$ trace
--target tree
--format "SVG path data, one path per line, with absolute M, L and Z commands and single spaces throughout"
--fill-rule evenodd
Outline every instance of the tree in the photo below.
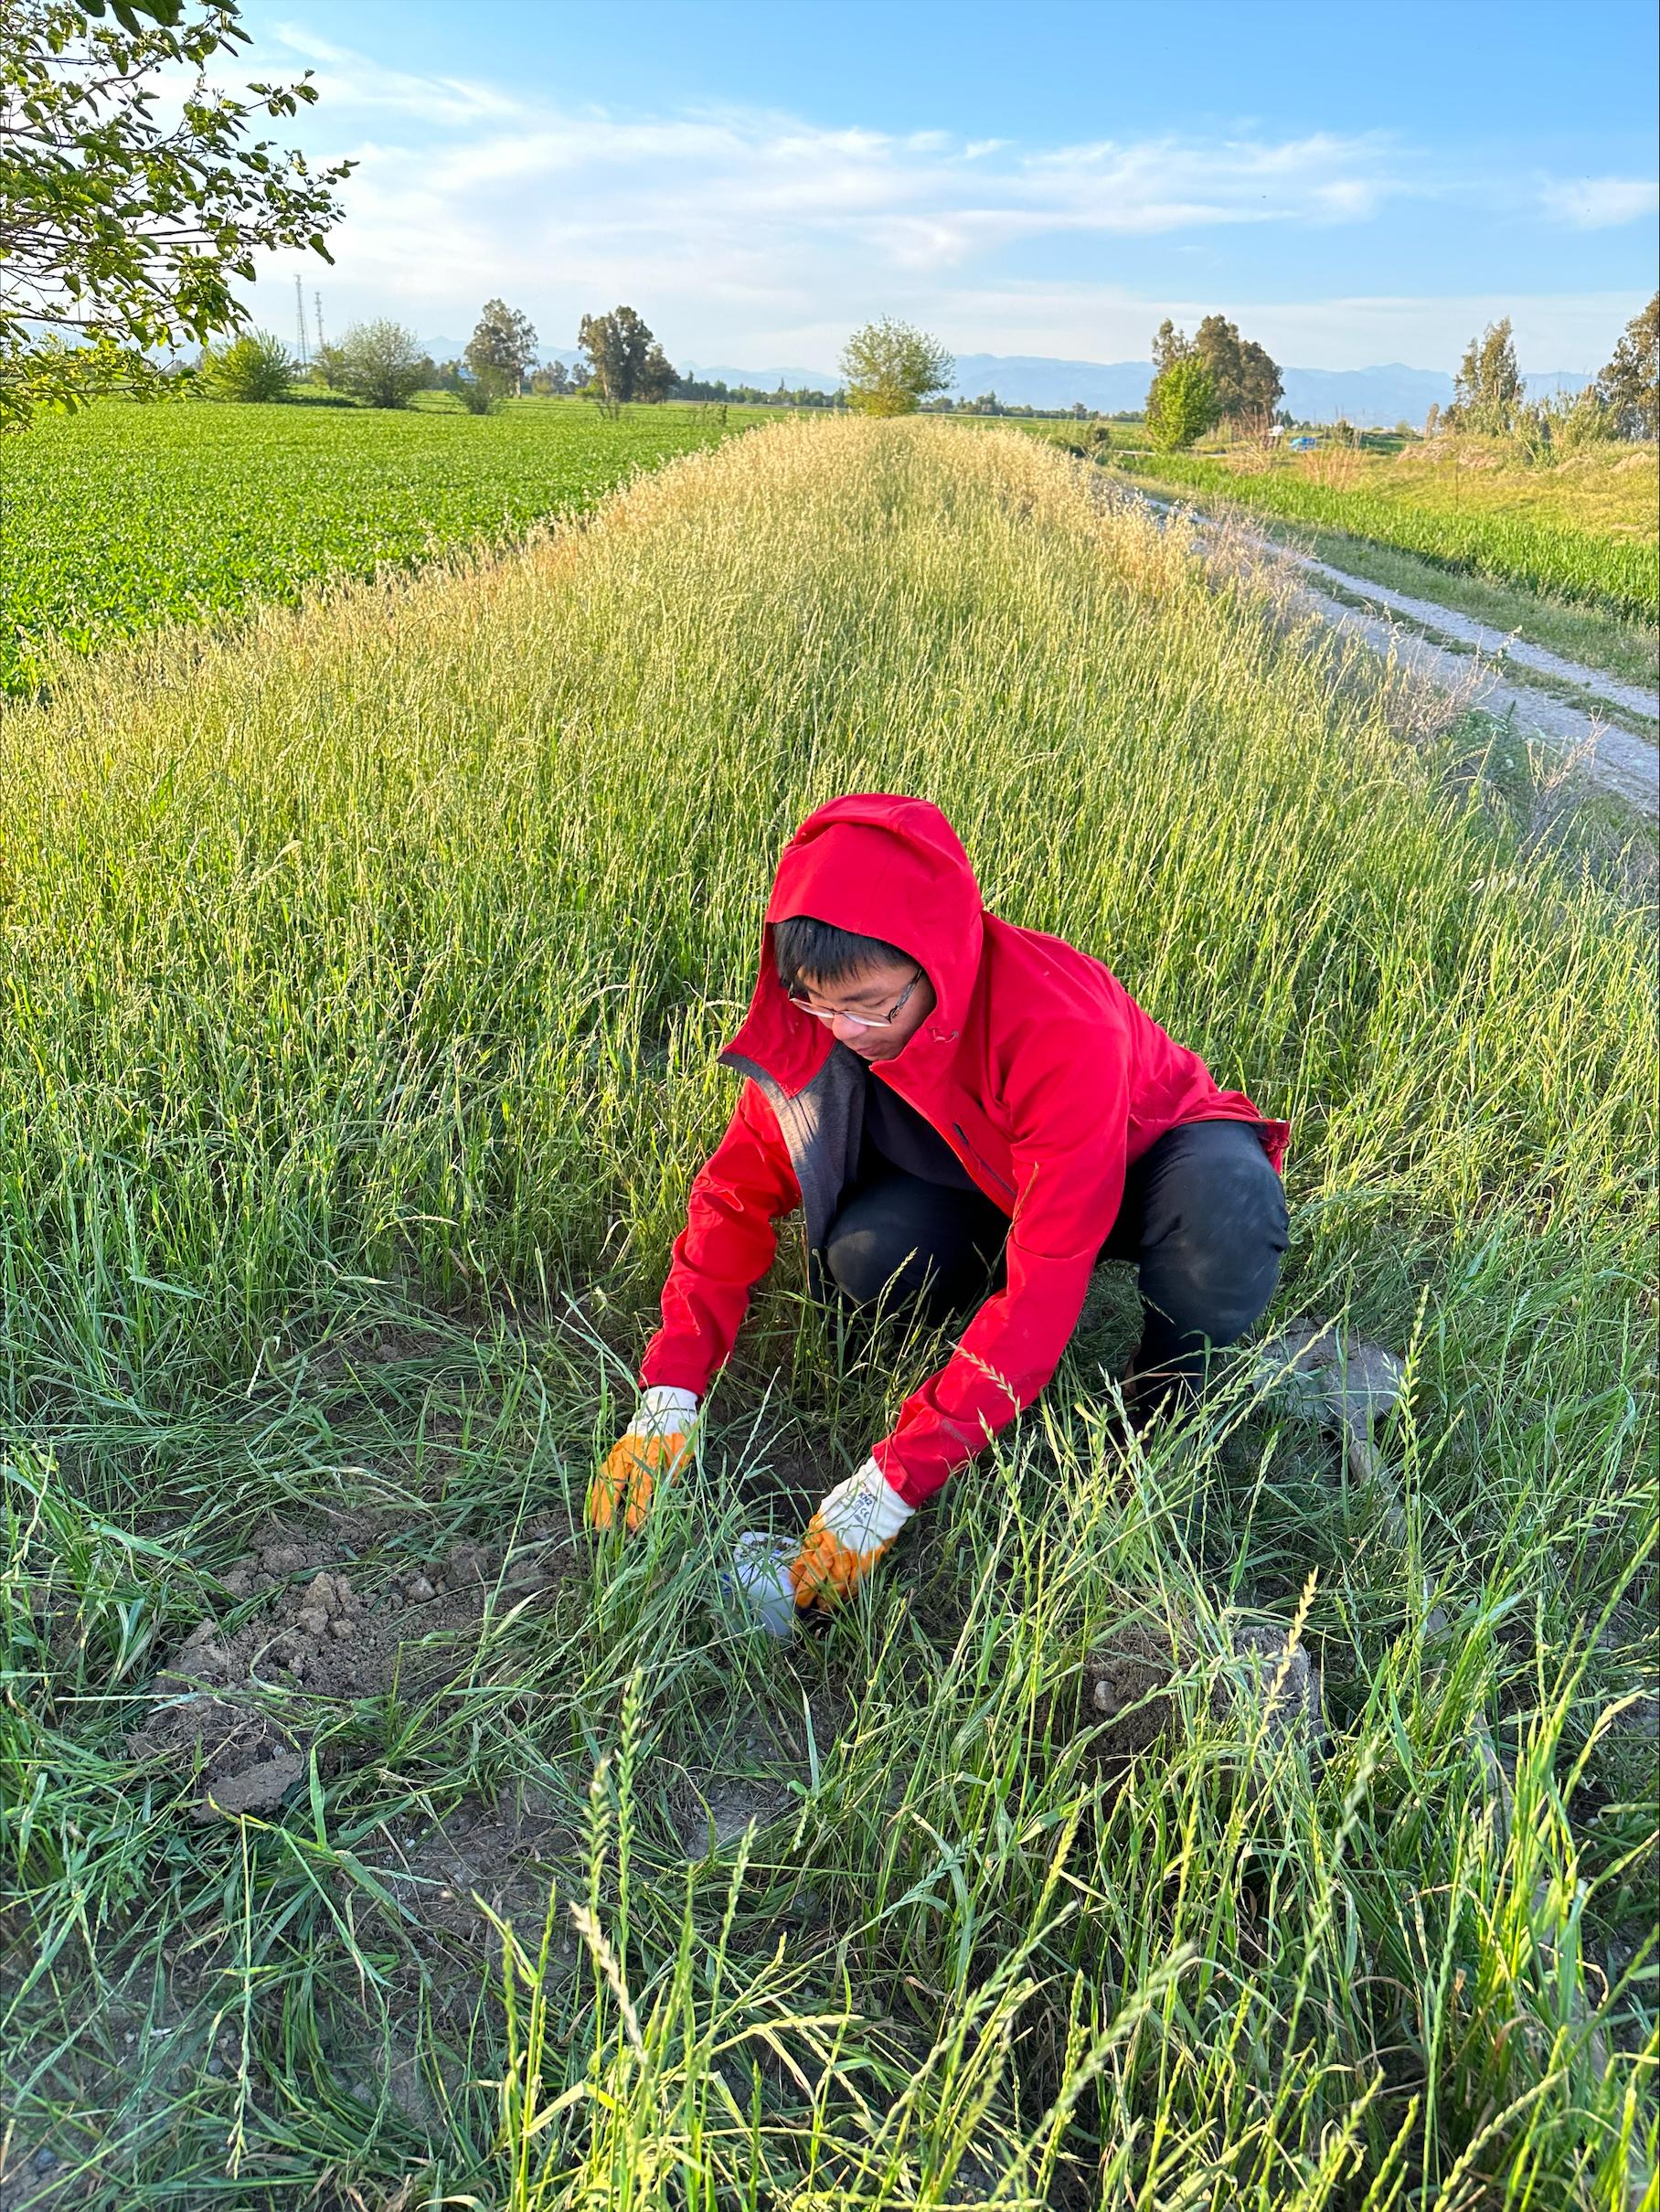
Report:
M 676 377 L 649 327 L 632 307 L 620 305 L 607 314 L 583 316 L 578 338 L 589 364 L 591 384 L 586 388 L 609 414 L 616 415 L 623 405 L 635 399 L 662 399 Z
M 1174 366 L 1176 361 L 1193 356 L 1196 350 L 1194 344 L 1166 317 L 1160 324 L 1153 341 L 1152 356 L 1155 377 Z
M 346 364 L 341 344 L 332 342 L 320 345 L 313 355 L 311 367 L 314 378 L 328 389 L 342 392 L 346 390 Z
M 269 332 L 258 331 L 241 335 L 218 354 L 204 349 L 198 378 L 204 388 L 215 399 L 239 402 L 262 403 L 286 400 L 296 367 L 283 341 Z
M 929 335 L 901 321 L 882 317 L 854 332 L 846 345 L 839 364 L 849 404 L 858 412 L 890 418 L 915 412 L 924 398 L 949 386 L 955 367 L 952 355 Z
M 1241 419 L 1258 418 L 1271 422 L 1284 391 L 1280 367 L 1259 343 L 1247 340 L 1241 342 L 1241 405 L 1239 410 Z
M 676 374 L 658 344 L 653 341 L 638 373 L 635 393 L 636 399 L 649 403 L 658 403 L 666 399 L 677 382 Z
M 1454 400 L 1442 417 L 1444 427 L 1497 436 L 1514 430 L 1525 400 L 1525 388 L 1517 365 L 1509 317 L 1486 327 L 1480 339 L 1471 339 L 1454 382 Z
M 1217 314 L 1204 318 L 1196 334 L 1192 347 L 1210 373 L 1220 417 L 1240 423 L 1253 420 L 1266 430 L 1283 388 L 1279 367 L 1257 342 L 1241 339 L 1237 325 Z
M 397 322 L 384 319 L 351 325 L 345 334 L 331 363 L 331 381 L 374 408 L 402 408 L 414 392 L 427 387 L 437 374 L 433 363 L 423 354 L 414 335 Z
M 1596 379 L 1595 389 L 1614 435 L 1627 440 L 1653 440 L 1660 435 L 1660 292 L 1629 323 L 1610 361 Z
M 1155 376 L 1148 395 L 1145 412 L 1147 430 L 1155 446 L 1165 451 L 1184 449 L 1216 425 L 1220 416 L 1214 382 L 1206 363 L 1195 352 L 1175 359 Z
M 487 301 L 464 351 L 465 363 L 477 383 L 495 398 L 510 390 L 517 395 L 535 354 L 537 333 L 527 318 L 497 298 Z
M 7 0 L 0 52 L 0 257 L 6 277 L 0 301 L 0 427 L 20 427 L 37 406 L 77 406 L 100 391 L 160 392 L 166 373 L 151 351 L 208 341 L 247 324 L 230 282 L 255 278 L 257 253 L 305 245 L 330 260 L 323 235 L 342 214 L 334 190 L 354 165 L 342 162 L 314 175 L 301 155 L 246 136 L 255 115 L 291 116 L 317 97 L 309 82 L 249 85 L 241 98 L 207 87 L 208 65 L 249 41 L 230 0 Z M 195 80 L 178 100 L 179 74 Z
M 562 396 L 569 388 L 567 367 L 563 361 L 556 360 L 534 371 L 530 380 L 532 391 L 542 396 Z

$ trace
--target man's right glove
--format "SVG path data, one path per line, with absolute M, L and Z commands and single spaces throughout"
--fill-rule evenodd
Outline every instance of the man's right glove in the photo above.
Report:
M 697 1394 L 668 1385 L 644 1388 L 633 1420 L 591 1481 L 587 1500 L 587 1519 L 594 1529 L 610 1530 L 619 1511 L 630 1534 L 640 1528 L 650 1508 L 658 1475 L 671 1482 L 687 1453 L 698 1408 Z
M 874 1459 L 869 1459 L 851 1476 L 827 1493 L 810 1522 L 798 1555 L 786 1570 L 798 1610 L 830 1607 L 850 1596 L 914 1511 L 888 1483 Z

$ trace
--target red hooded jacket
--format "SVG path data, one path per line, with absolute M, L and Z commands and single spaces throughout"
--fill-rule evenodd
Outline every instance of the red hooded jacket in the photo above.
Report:
M 941 810 L 926 801 L 874 793 L 839 798 L 811 814 L 784 850 L 766 911 L 766 924 L 800 914 L 891 942 L 923 966 L 937 997 L 931 1015 L 893 1058 L 868 1064 L 867 1079 L 887 1082 L 941 1134 L 980 1190 L 1012 1218 L 1005 1253 L 1006 1283 L 975 1313 L 951 1359 L 910 1398 L 873 1457 L 907 1503 L 919 1505 L 1038 1395 L 1050 1377 L 1078 1321 L 1091 1273 L 1121 1206 L 1126 1166 L 1172 1126 L 1214 1119 L 1251 1122 L 1278 1170 L 1289 1125 L 1267 1120 L 1243 1093 L 1219 1090 L 1198 1057 L 1178 1045 L 1140 1008 L 1104 964 L 1056 937 L 1006 922 L 985 910 L 966 853 Z M 777 977 L 769 927 L 763 927 L 760 974 L 746 1021 L 721 1058 L 750 1071 L 726 1136 L 695 1180 L 662 1301 L 663 1324 L 645 1352 L 642 1380 L 703 1392 L 731 1349 L 752 1289 L 775 1255 L 774 1221 L 824 1185 L 796 1107 L 832 1059 L 856 1062 L 818 1021 L 793 1006 Z M 810 1242 L 828 1228 L 823 1198 L 808 1207 Z

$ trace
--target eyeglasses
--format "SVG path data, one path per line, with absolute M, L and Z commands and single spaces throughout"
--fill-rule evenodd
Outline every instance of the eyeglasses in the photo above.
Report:
M 795 990 L 791 989 L 786 993 L 793 1005 L 827 1026 L 841 1019 L 859 1029 L 889 1027 L 895 1022 L 918 984 L 922 980 L 924 972 L 920 966 L 893 1007 L 883 1016 L 872 1017 L 815 1007 Z

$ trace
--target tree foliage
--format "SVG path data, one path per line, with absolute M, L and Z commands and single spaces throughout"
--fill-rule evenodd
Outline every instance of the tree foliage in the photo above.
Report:
M 464 351 L 465 365 L 479 387 L 491 399 L 520 391 L 535 354 L 537 334 L 527 316 L 507 307 L 502 299 L 487 301 Z
M 1191 357 L 1196 350 L 1195 344 L 1166 317 L 1160 324 L 1153 338 L 1152 356 L 1155 378 L 1172 367 L 1179 360 Z
M 415 335 L 394 320 L 383 319 L 351 324 L 336 348 L 326 348 L 329 383 L 376 408 L 395 409 L 404 407 L 415 392 L 430 386 L 436 375 L 434 364 L 423 352 Z
M 1515 431 L 1525 404 L 1525 388 L 1516 356 L 1511 321 L 1507 317 L 1487 326 L 1479 339 L 1472 337 L 1455 378 L 1453 403 L 1442 415 L 1442 427 L 1496 436 Z
M 884 316 L 852 333 L 839 361 L 849 405 L 857 411 L 875 416 L 899 416 L 916 411 L 924 397 L 949 387 L 954 369 L 953 357 L 934 337 L 903 322 Z
M 0 257 L 6 277 L 0 301 L 0 427 L 19 427 L 39 405 L 73 406 L 103 390 L 154 391 L 164 387 L 151 350 L 208 342 L 248 320 L 230 283 L 254 279 L 256 254 L 274 248 L 307 246 L 329 260 L 324 235 L 342 213 L 334 189 L 352 165 L 348 162 L 313 174 L 302 155 L 247 136 L 255 116 L 292 116 L 317 97 L 310 82 L 247 85 L 241 97 L 208 88 L 204 74 L 212 61 L 248 42 L 233 0 L 207 0 L 187 16 L 184 0 L 112 0 L 108 21 L 102 0 L 6 0 L 0 48 Z
M 1654 440 L 1660 435 L 1660 292 L 1627 324 L 1612 357 L 1596 380 L 1596 391 L 1614 435 L 1627 440 Z
M 242 335 L 218 353 L 205 349 L 198 376 L 201 385 L 213 399 L 250 403 L 267 403 L 286 400 L 296 369 L 286 345 L 272 333 L 258 331 Z
M 1264 348 L 1254 341 L 1242 340 L 1237 325 L 1216 313 L 1204 318 L 1191 340 L 1167 317 L 1160 324 L 1152 344 L 1155 390 L 1161 379 L 1180 364 L 1196 360 L 1203 364 L 1209 380 L 1216 412 L 1208 422 L 1191 433 L 1197 436 L 1221 420 L 1267 426 L 1282 394 L 1282 371 Z M 1174 392 L 1186 392 L 1189 388 L 1182 384 L 1169 388 Z M 1148 406 L 1155 402 L 1150 391 Z
M 1155 375 L 1147 398 L 1145 414 L 1147 431 L 1156 448 L 1167 451 L 1181 450 L 1213 428 L 1221 417 L 1215 384 L 1208 366 L 1195 349 L 1172 358 L 1167 366 Z
M 1272 417 L 1283 388 L 1279 367 L 1258 342 L 1241 339 L 1238 326 L 1219 314 L 1210 314 L 1199 324 L 1193 348 L 1210 374 L 1220 418 L 1240 423 L 1254 420 L 1265 424 Z
M 675 372 L 648 326 L 633 308 L 621 304 L 607 314 L 583 316 L 578 339 L 589 364 L 591 395 L 613 415 L 628 401 L 658 401 L 666 397 L 676 382 Z

